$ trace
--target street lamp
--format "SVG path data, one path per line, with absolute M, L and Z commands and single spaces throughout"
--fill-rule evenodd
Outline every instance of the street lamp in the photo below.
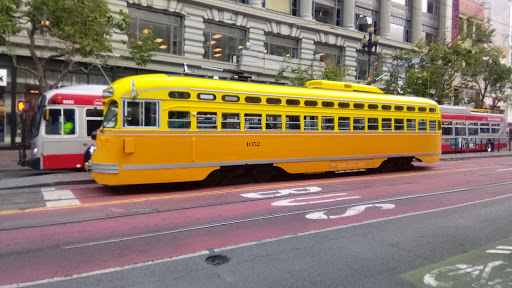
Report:
M 363 52 L 363 56 L 366 52 L 368 54 L 368 58 L 367 77 L 368 83 L 371 79 L 370 69 L 371 67 L 371 57 L 373 53 L 377 54 L 377 46 L 380 39 L 377 35 L 374 35 L 374 28 L 369 26 L 368 30 L 369 36 L 367 40 L 366 36 L 365 34 L 363 39 L 361 39 L 362 46 Z M 371 51 L 375 48 L 375 52 Z

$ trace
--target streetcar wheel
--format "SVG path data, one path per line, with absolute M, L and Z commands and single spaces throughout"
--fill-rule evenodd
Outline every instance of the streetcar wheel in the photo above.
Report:
M 252 170 L 252 175 L 255 181 L 260 182 L 267 182 L 271 180 L 273 173 L 273 166 L 271 165 L 261 165 L 259 166 L 255 166 Z
M 491 142 L 487 142 L 486 145 L 486 151 L 488 152 L 492 152 L 492 143 Z

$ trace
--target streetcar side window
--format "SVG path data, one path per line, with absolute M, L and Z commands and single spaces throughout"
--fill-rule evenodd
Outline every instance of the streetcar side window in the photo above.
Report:
M 354 117 L 353 120 L 353 131 L 365 131 L 365 118 Z
M 489 134 L 490 132 L 490 127 L 489 129 L 490 123 L 480 123 L 480 133 L 483 134 Z
M 381 108 L 382 110 L 389 111 L 391 110 L 391 105 L 382 105 Z
M 418 112 L 425 112 L 428 110 L 424 107 L 418 107 Z
M 442 135 L 445 136 L 453 136 L 453 127 L 449 126 L 443 126 L 442 129 Z
M 236 95 L 223 95 L 222 98 L 223 101 L 226 102 L 238 102 L 240 101 L 240 97 Z
M 281 131 L 282 129 L 282 116 L 280 115 L 266 115 L 266 120 L 265 124 L 266 128 L 267 131 L 272 130 Z
M 338 117 L 338 130 L 341 131 L 351 131 L 351 121 L 350 117 Z
M 186 111 L 169 111 L 168 114 L 168 127 L 170 130 L 175 129 L 190 129 L 191 123 L 190 112 Z
M 498 123 L 493 123 L 490 125 L 492 126 L 491 131 L 493 134 L 499 134 L 500 132 L 500 124 Z
M 240 114 L 238 113 L 222 113 L 221 125 L 221 129 L 224 130 L 240 130 Z
M 300 116 L 291 115 L 287 115 L 285 119 L 285 130 L 290 131 L 300 131 L 301 127 L 301 121 Z
M 244 117 L 244 130 L 262 130 L 262 115 L 260 114 L 245 114 Z
M 479 135 L 479 131 L 478 127 L 469 127 L 467 128 L 468 136 L 475 136 Z
M 125 101 L 124 122 L 124 126 L 139 127 L 159 127 L 159 115 L 158 102 L 148 101 Z
M 455 136 L 465 136 L 467 135 L 466 128 L 467 127 L 455 127 Z
M 200 130 L 217 130 L 217 113 L 215 112 L 198 112 L 197 115 L 197 129 Z
M 191 96 L 189 92 L 179 91 L 170 91 L 168 94 L 169 98 L 176 99 L 190 99 Z
M 207 100 L 212 101 L 216 100 L 216 96 L 215 94 L 205 93 L 200 93 L 197 95 L 198 99 L 203 100 Z
M 95 131 L 99 129 L 100 128 L 103 121 L 103 109 L 86 109 L 86 134 L 87 136 L 91 136 L 93 131 Z
M 394 119 L 394 131 L 404 131 L 404 119 Z
M 318 106 L 318 102 L 316 101 L 311 100 L 307 100 L 303 102 L 305 103 L 304 104 L 305 106 L 314 107 Z
M 333 108 L 334 106 L 334 102 L 327 101 L 323 101 L 322 104 L 323 107 L 328 108 Z
M 363 109 L 365 108 L 365 104 L 359 103 L 354 103 L 353 106 L 354 109 Z
M 261 98 L 259 97 L 248 96 L 246 97 L 245 98 L 245 102 L 248 103 L 257 103 L 255 104 L 261 103 Z
M 334 123 L 334 117 L 328 116 L 324 116 L 321 118 L 322 124 L 322 128 L 321 126 L 322 131 L 334 131 L 335 126 Z
M 382 122 L 382 131 L 392 131 L 392 119 L 390 118 L 383 118 L 381 122 Z
M 394 110 L 397 111 L 403 111 L 404 109 L 404 107 L 402 106 L 394 106 Z
M 377 110 L 379 106 L 376 104 L 368 104 L 368 109 L 373 110 Z
M 268 104 L 280 105 L 282 101 L 280 100 L 282 99 L 276 98 L 267 98 L 266 101 L 267 105 Z
M 413 106 L 407 106 L 407 111 L 410 112 L 415 112 L 416 110 L 417 109 Z
M 436 120 L 429 120 L 429 131 L 436 131 Z
M 418 131 L 427 131 L 427 120 L 423 119 L 419 119 L 418 122 Z
M 300 100 L 294 99 L 287 99 L 286 101 L 286 105 L 295 106 L 301 105 L 300 104 Z
M 416 119 L 407 119 L 406 124 L 407 122 L 407 127 L 406 131 L 416 131 Z
M 313 131 L 318 131 L 318 116 L 304 116 L 304 130 Z
M 345 109 L 350 108 L 350 103 L 344 102 L 339 102 L 338 105 L 339 108 L 341 108 Z
M 368 131 L 378 131 L 379 127 L 379 119 L 377 118 L 368 118 Z
M 431 113 L 435 113 L 436 112 L 436 108 L 429 108 L 429 112 Z

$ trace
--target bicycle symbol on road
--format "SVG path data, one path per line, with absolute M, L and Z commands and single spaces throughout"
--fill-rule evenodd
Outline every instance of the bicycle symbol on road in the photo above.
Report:
M 494 261 L 483 265 L 474 265 L 460 264 L 442 267 L 434 270 L 424 276 L 424 284 L 433 287 L 464 287 L 487 288 L 501 288 L 512 287 L 512 266 L 509 262 L 501 261 Z

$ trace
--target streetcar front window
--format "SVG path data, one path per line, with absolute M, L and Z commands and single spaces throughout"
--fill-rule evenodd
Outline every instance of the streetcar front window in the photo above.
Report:
M 37 108 L 36 107 L 36 112 L 33 119 L 32 118 L 31 129 L 31 137 L 34 138 L 38 136 L 39 132 L 42 118 L 45 107 L 46 96 L 42 96 L 39 101 L 39 104 Z
M 112 101 L 114 102 L 111 102 L 104 117 L 104 118 L 102 126 L 105 128 L 113 128 L 117 126 L 118 110 L 118 104 L 116 101 Z

